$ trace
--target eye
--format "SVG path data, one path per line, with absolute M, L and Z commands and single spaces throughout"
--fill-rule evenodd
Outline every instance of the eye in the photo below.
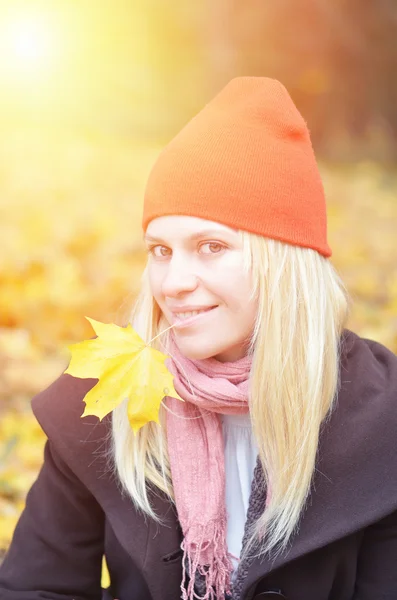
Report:
M 207 242 L 203 244 L 202 244 L 200 248 L 204 247 L 202 246 L 207 246 L 213 249 L 208 252 L 209 253 L 205 252 L 204 254 L 217 254 L 221 252 L 221 251 L 225 249 L 225 247 L 224 245 L 217 242 Z M 215 247 L 215 251 L 214 249 Z
M 167 247 L 159 245 L 154 245 L 147 248 L 147 252 L 155 256 L 156 257 L 161 257 L 168 256 L 168 254 L 163 253 L 162 250 L 171 250 L 167 248 Z M 157 248 L 158 249 L 160 249 L 160 253 L 156 253 Z

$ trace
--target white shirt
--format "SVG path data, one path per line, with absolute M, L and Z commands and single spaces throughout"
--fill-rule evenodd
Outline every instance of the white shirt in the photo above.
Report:
M 252 431 L 249 413 L 241 415 L 220 415 L 223 428 L 225 465 L 226 491 L 226 505 L 228 517 L 227 526 L 227 544 L 229 552 L 238 557 L 240 556 L 252 481 L 258 453 L 257 447 Z M 234 567 L 238 566 L 238 560 L 232 559 Z

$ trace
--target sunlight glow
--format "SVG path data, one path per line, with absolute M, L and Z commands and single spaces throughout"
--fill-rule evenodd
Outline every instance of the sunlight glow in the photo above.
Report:
M 27 75 L 36 74 L 40 72 L 45 71 L 52 65 L 57 48 L 56 41 L 52 31 L 51 25 L 45 19 L 34 16 L 23 16 L 10 22 L 6 28 L 5 33 L 5 59 L 8 64 L 8 68 L 14 71 L 18 71 Z

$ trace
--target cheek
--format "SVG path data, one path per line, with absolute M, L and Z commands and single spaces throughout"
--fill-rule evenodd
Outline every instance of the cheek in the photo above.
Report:
M 246 331 L 250 330 L 254 325 L 257 313 L 258 307 L 258 301 L 256 297 L 252 297 L 252 287 L 250 282 L 246 281 L 244 285 L 239 288 L 239 295 L 238 300 L 239 304 L 239 308 L 241 316 L 241 322 L 242 328 Z
M 153 296 L 157 301 L 160 299 L 161 293 L 161 282 L 159 276 L 155 272 L 153 269 L 149 269 L 148 272 L 148 278 L 150 290 Z
M 236 309 L 236 310 L 245 312 L 252 311 L 255 304 L 255 301 L 251 298 L 252 290 L 253 289 L 250 276 L 243 273 L 229 271 L 228 277 L 223 278 L 223 281 L 218 280 L 218 286 L 221 293 L 231 308 Z

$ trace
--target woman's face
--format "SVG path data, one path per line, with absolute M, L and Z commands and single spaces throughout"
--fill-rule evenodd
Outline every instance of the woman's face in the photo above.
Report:
M 242 242 L 239 232 L 224 225 L 196 217 L 171 215 L 159 217 L 149 222 L 144 240 L 149 251 L 148 271 L 152 294 L 170 325 L 176 324 L 173 330 L 178 347 L 185 356 L 194 359 L 213 357 L 223 362 L 236 360 L 246 355 L 246 344 L 253 330 L 256 311 L 256 301 L 250 299 L 252 287 L 251 276 L 244 272 Z M 192 310 L 206 311 L 191 315 Z

